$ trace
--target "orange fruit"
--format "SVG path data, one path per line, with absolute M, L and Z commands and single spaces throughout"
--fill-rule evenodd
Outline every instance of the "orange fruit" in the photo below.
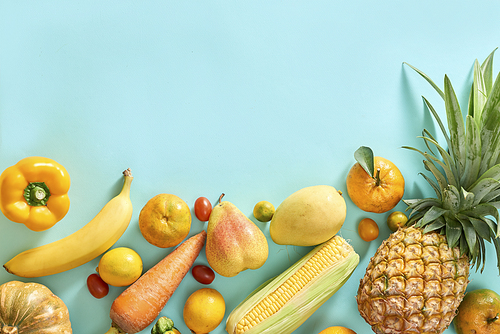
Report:
M 349 196 L 356 206 L 363 210 L 368 212 L 381 213 L 387 212 L 395 207 L 403 197 L 405 184 L 404 179 L 400 171 L 393 162 L 381 157 L 374 157 L 372 162 L 366 164 L 372 164 L 374 173 L 371 176 L 360 163 L 359 161 L 352 166 L 347 176 L 346 184 Z
M 139 224 L 140 230 L 145 239 L 151 244 L 161 248 L 166 248 L 175 246 L 185 239 L 190 230 L 192 219 L 190 209 L 186 203 L 182 199 L 175 195 L 169 194 L 159 194 L 149 200 L 142 209 L 139 215 Z
M 267 222 L 271 220 L 275 212 L 275 208 L 272 203 L 271 203 L 267 201 L 260 201 L 255 205 L 253 210 L 253 214 L 256 219 L 261 222 Z
M 348 328 L 340 326 L 331 326 L 333 327 L 329 327 L 321 331 L 319 334 L 355 334 L 357 333 Z
M 480 334 L 500 334 L 500 296 L 495 292 L 489 289 L 478 289 L 469 292 L 466 294 L 459 307 L 457 316 L 453 320 L 455 331 L 459 334 L 473 333 Z
M 379 233 L 379 228 L 377 224 L 373 219 L 369 218 L 365 218 L 360 221 L 360 222 L 358 226 L 358 234 L 360 235 L 361 239 L 368 242 L 374 240 L 378 237 Z
M 194 334 L 199 334 L 208 333 L 215 330 L 222 321 L 225 314 L 225 302 L 223 297 L 217 290 L 210 288 L 202 288 L 192 293 L 186 301 L 183 311 L 183 318 L 186 325 Z

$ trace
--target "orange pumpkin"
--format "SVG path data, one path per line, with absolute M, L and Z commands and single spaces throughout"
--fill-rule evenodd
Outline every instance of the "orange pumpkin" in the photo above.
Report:
M 62 300 L 51 292 L 51 290 L 42 284 L 34 283 L 25 283 L 18 281 L 11 281 L 0 285 L 0 333 L 25 334 L 50 334 L 55 333 L 68 334 L 72 333 L 68 309 Z M 24 315 L 19 318 L 19 314 Z

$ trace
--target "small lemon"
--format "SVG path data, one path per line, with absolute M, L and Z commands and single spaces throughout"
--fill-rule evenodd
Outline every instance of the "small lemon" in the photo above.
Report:
M 107 251 L 101 258 L 97 268 L 99 274 L 103 281 L 110 285 L 118 287 L 127 286 L 132 284 L 141 276 L 143 269 L 143 263 L 141 258 L 138 253 L 131 249 L 126 247 L 120 247 Z
M 319 334 L 356 334 L 354 331 L 348 328 L 340 326 L 331 326 L 333 327 L 329 327 L 321 331 Z
M 272 203 L 271 203 L 267 201 L 260 201 L 254 206 L 253 213 L 255 218 L 259 221 L 263 222 L 267 222 L 271 220 L 275 212 L 275 208 Z
M 202 288 L 192 293 L 188 298 L 184 306 L 183 313 L 184 322 L 189 329 L 195 334 L 199 334 L 208 333 L 214 330 L 221 322 L 225 313 L 225 302 L 223 297 L 217 290 L 210 288 Z
M 402 212 L 400 211 L 394 211 L 388 216 L 387 220 L 387 224 L 390 230 L 394 232 L 395 231 L 400 227 L 404 226 L 408 220 L 407 216 Z

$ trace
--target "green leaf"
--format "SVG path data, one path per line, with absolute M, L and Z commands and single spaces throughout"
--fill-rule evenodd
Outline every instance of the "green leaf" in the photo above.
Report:
M 500 274 L 500 239 L 496 238 L 492 240 L 495 247 L 497 258 L 497 266 L 499 270 L 499 276 Z
M 459 179 L 458 172 L 454 163 L 451 157 L 438 143 L 429 138 L 422 137 L 426 142 L 428 141 L 434 144 L 438 149 L 444 161 L 444 163 L 433 156 L 426 153 L 423 155 L 428 159 L 426 160 L 432 161 L 436 163 L 441 167 L 444 172 L 446 176 L 447 183 L 456 186 L 454 187 L 459 187 Z
M 492 86 L 493 80 L 493 59 L 495 51 L 499 48 L 495 48 L 488 56 L 481 65 L 481 67 L 482 75 L 487 96 L 490 94 Z
M 464 189 L 462 187 L 461 196 L 460 207 L 459 211 L 468 210 L 472 209 L 474 201 L 474 193 L 470 192 L 468 192 Z
M 463 218 L 465 218 L 469 220 L 473 226 L 478 235 L 483 239 L 487 240 L 488 242 L 490 239 L 490 228 L 486 222 L 480 219 L 478 219 L 473 217 L 467 216 Z
M 372 177 L 374 176 L 374 157 L 373 152 L 370 147 L 362 146 L 356 150 L 354 154 L 355 159 L 368 174 Z
M 477 179 L 481 164 L 481 144 L 480 133 L 477 124 L 471 116 L 467 116 L 466 119 L 467 134 L 466 137 L 466 160 L 464 172 L 460 180 L 460 184 L 465 188 L 469 187 L 473 182 Z
M 487 170 L 492 167 L 491 163 L 493 160 L 495 164 L 499 157 L 494 155 L 497 149 L 494 145 L 500 132 L 500 74 L 497 78 L 483 110 L 480 125 L 482 149 L 482 160 L 480 174 L 484 173 Z
M 445 105 L 448 123 L 448 128 L 450 135 L 451 146 L 449 148 L 457 163 L 457 168 L 461 176 L 465 167 L 465 130 L 463 116 L 455 93 L 448 76 L 445 75 L 444 85 L 445 99 Z
M 494 221 L 490 219 L 485 217 L 481 217 L 480 219 L 484 221 L 488 226 L 490 229 L 490 238 L 489 240 L 493 239 L 496 237 L 497 225 Z
M 424 73 L 418 69 L 411 65 L 405 62 L 403 63 L 410 67 L 418 73 L 431 84 L 431 85 L 444 100 L 444 94 L 440 88 Z
M 474 75 L 472 87 L 472 92 L 473 106 L 472 110 L 469 110 L 469 115 L 476 117 L 479 124 L 480 117 L 484 106 L 487 99 L 487 94 L 482 71 L 478 61 L 476 60 L 474 63 Z
M 460 194 L 457 188 L 452 185 L 449 185 L 448 188 L 444 189 L 443 194 L 443 207 L 448 210 L 454 213 L 458 212 L 460 208 Z
M 425 226 L 425 225 L 434 221 L 440 217 L 448 211 L 439 207 L 434 206 L 427 210 L 423 217 L 419 223 L 419 226 Z
M 467 211 L 465 211 L 462 213 L 472 217 L 481 218 L 481 219 L 488 216 L 492 216 L 496 221 L 498 223 L 500 219 L 499 218 L 499 213 L 497 209 L 493 206 L 488 203 L 484 203 L 477 205 L 473 210 Z
M 438 124 L 445 139 L 447 143 L 447 146 L 449 147 L 453 146 L 451 144 L 450 138 L 444 125 L 439 116 L 439 115 L 427 99 L 423 98 L 424 102 Z M 443 97 L 444 99 L 444 94 Z
M 462 225 L 462 226 L 469 250 L 470 254 L 472 254 L 473 259 L 475 259 L 477 255 L 476 244 L 477 240 L 476 235 L 476 233 L 472 224 L 470 221 L 463 219 L 459 219 L 459 221 Z
M 439 217 L 437 220 L 425 226 L 424 230 L 423 231 L 424 235 L 426 233 L 440 229 L 446 225 L 444 220 L 443 217 Z
M 487 195 L 493 190 L 494 190 L 500 186 L 500 181 L 496 180 L 492 178 L 485 178 L 474 184 L 474 186 L 468 191 L 474 193 L 475 197 L 473 205 L 477 205 L 482 202 L 482 199 Z
M 445 219 L 446 223 L 446 235 L 448 246 L 451 248 L 457 246 L 459 240 L 462 233 L 462 226 L 458 221 L 449 219 Z

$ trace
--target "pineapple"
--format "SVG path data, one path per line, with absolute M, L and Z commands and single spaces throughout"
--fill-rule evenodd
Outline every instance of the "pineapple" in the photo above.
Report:
M 424 97 L 424 102 L 440 127 L 446 141 L 447 149 L 443 148 L 425 128 L 421 136 L 429 152 L 410 147 L 404 147 L 419 152 L 424 158 L 424 167 L 433 177 L 422 174 L 436 193 L 436 198 L 404 200 L 410 212 L 410 217 L 406 225 L 391 235 L 381 245 L 371 260 L 360 283 L 357 296 L 358 309 L 361 315 L 371 326 L 374 333 L 441 333 L 449 326 L 464 295 L 467 286 L 470 266 L 484 269 L 485 257 L 485 241 L 493 243 L 500 263 L 500 230 L 498 210 L 500 206 L 500 74 L 492 84 L 493 51 L 480 66 L 477 59 L 474 64 L 474 77 L 469 99 L 468 114 L 463 117 L 458 101 L 448 77 L 444 77 L 444 93 L 426 74 L 406 63 L 429 82 L 441 96 L 445 103 L 448 131 L 432 106 Z

